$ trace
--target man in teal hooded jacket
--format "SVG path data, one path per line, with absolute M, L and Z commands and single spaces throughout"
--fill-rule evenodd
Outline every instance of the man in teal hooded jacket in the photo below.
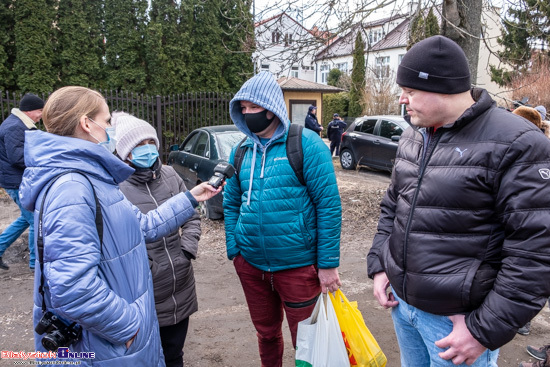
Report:
M 335 291 L 341 285 L 337 270 L 340 256 L 341 205 L 333 164 L 328 148 L 318 135 L 304 128 L 302 134 L 304 186 L 300 182 L 289 163 L 286 153 L 286 142 L 290 124 L 282 91 L 271 74 L 263 71 L 246 82 L 230 103 L 230 114 L 234 124 L 248 137 L 241 146 L 245 151 L 239 173 L 227 182 L 224 195 L 224 206 L 227 254 L 234 264 L 244 290 L 252 320 L 257 331 L 262 366 L 282 366 L 283 346 L 282 330 L 283 310 L 286 314 L 294 347 L 296 343 L 297 323 L 310 316 L 320 292 Z M 229 162 L 234 163 L 235 148 Z

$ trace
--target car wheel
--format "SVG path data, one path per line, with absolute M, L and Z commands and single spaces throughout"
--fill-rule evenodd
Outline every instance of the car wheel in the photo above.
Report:
M 350 170 L 354 170 L 356 167 L 356 163 L 354 158 L 353 155 L 350 150 L 346 149 L 340 152 L 340 162 L 343 169 Z
M 200 216 L 203 218 L 205 218 L 213 220 L 218 220 L 223 218 L 223 214 L 218 213 L 214 210 L 213 209 L 209 199 L 208 201 L 202 202 L 198 205 Z

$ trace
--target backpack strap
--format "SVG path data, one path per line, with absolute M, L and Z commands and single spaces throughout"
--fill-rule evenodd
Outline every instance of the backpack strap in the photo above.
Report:
M 286 144 L 286 153 L 289 163 L 300 183 L 305 186 L 305 181 L 303 171 L 303 155 L 302 138 L 303 126 L 298 124 L 290 124 Z M 237 173 L 237 179 L 239 176 L 241 166 L 247 149 L 241 145 L 247 140 L 246 136 L 238 145 L 234 156 L 234 160 L 233 164 Z
M 237 174 L 236 177 L 239 178 L 240 170 L 246 151 L 246 148 L 241 145 L 246 141 L 247 137 L 244 137 L 238 145 L 234 156 L 234 160 L 233 165 L 235 168 Z
M 42 227 L 43 209 L 47 194 L 52 185 L 62 176 L 71 173 L 78 173 L 85 177 L 88 182 L 90 183 L 94 197 L 96 206 L 96 211 L 95 222 L 100 242 L 100 251 L 101 253 L 103 242 L 103 219 L 100 204 L 93 185 L 87 175 L 81 171 L 77 170 L 71 170 L 62 173 L 54 177 L 48 184 L 43 195 L 38 217 L 38 233 L 36 242 L 41 273 L 40 285 L 38 290 L 42 298 L 42 308 L 43 312 L 46 312 L 46 307 L 44 293 L 44 277 L 43 273 L 44 255 L 43 226 Z
M 289 163 L 294 171 L 300 183 L 305 186 L 305 182 L 303 170 L 303 157 L 302 136 L 303 126 L 298 124 L 290 124 L 289 131 L 286 143 L 286 152 Z

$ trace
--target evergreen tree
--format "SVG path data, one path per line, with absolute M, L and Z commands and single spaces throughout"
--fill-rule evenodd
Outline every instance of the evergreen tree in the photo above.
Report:
M 75 85 L 98 88 L 102 86 L 103 57 L 104 47 L 102 26 L 103 12 L 101 1 L 75 0 L 60 0 L 58 4 L 57 25 L 57 48 L 56 52 L 59 69 L 59 86 L 70 85 Z
M 330 70 L 327 77 L 327 84 L 331 86 L 337 86 L 339 80 L 342 74 L 342 73 L 339 69 L 335 68 L 334 68 Z
M 349 110 L 348 115 L 354 117 L 362 115 L 361 96 L 366 84 L 365 79 L 366 68 L 365 63 L 365 46 L 361 35 L 361 31 L 359 30 L 355 41 L 355 45 L 353 53 L 353 67 L 351 77 L 351 86 L 349 94 Z
M 502 47 L 502 51 L 497 52 L 500 60 L 507 67 L 499 68 L 491 65 L 491 74 L 492 80 L 503 86 L 511 82 L 513 75 L 519 72 L 525 71 L 529 66 L 533 51 L 534 44 L 545 45 L 540 52 L 550 55 L 550 52 L 547 45 L 550 41 L 550 5 L 547 1 L 533 0 L 523 0 L 515 6 L 509 8 L 504 19 L 502 34 L 498 41 Z
M 221 73 L 224 79 L 220 90 L 236 92 L 242 85 L 253 73 L 252 53 L 255 48 L 254 26 L 251 11 L 252 0 L 222 0 L 219 16 L 222 33 L 222 38 L 221 40 L 225 55 Z
M 433 7 L 431 7 L 429 12 L 425 20 L 424 34 L 424 38 L 428 38 L 432 36 L 439 35 L 440 33 L 440 29 L 439 25 L 438 20 L 433 11 Z
M 423 13 L 420 9 L 411 21 L 408 44 L 406 49 L 408 50 L 415 44 L 425 38 L 425 21 L 423 15 Z
M 14 28 L 15 24 L 14 19 L 14 15 L 12 5 L 12 1 L 4 1 L 0 6 L 0 91 L 4 91 L 14 89 L 13 67 L 14 57 Z
M 53 52 L 52 45 L 53 33 L 54 5 L 49 0 L 18 0 L 13 2 L 15 15 L 15 49 L 16 55 L 14 65 L 14 72 L 18 89 L 24 92 L 31 91 L 40 93 L 51 92 L 56 81 L 55 77 L 57 74 L 53 68 Z
M 153 0 L 151 4 L 150 21 L 147 27 L 145 54 L 147 63 L 148 87 L 148 93 L 164 94 L 181 93 L 187 91 L 190 86 L 190 78 L 188 61 L 191 53 L 189 38 L 188 23 L 181 20 L 182 15 L 178 4 L 173 0 Z
M 122 89 L 127 91 L 140 92 L 146 92 L 146 74 L 144 44 L 144 35 L 146 31 L 146 16 L 148 0 L 105 0 L 105 10 L 106 64 L 107 86 L 113 89 Z
M 226 51 L 220 42 L 223 33 L 219 21 L 220 4 L 224 0 L 190 0 L 185 2 L 182 11 L 190 16 L 189 24 L 191 25 L 190 42 L 192 51 L 190 58 L 189 65 L 192 77 L 193 89 L 199 91 L 217 91 L 227 89 L 222 73 L 222 67 L 227 56 Z

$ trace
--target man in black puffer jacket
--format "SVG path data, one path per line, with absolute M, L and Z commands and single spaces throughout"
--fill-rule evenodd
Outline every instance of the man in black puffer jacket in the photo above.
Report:
M 408 51 L 398 69 L 397 83 L 403 88 L 399 103 L 406 104 L 409 122 L 414 129 L 407 129 L 400 140 L 390 186 L 382 203 L 378 230 L 368 257 L 368 274 L 374 281 L 374 295 L 382 306 L 391 308 L 401 353 L 402 366 L 430 366 L 430 360 L 442 366 L 465 363 L 476 366 L 495 366 L 499 347 L 512 340 L 517 330 L 540 311 L 550 294 L 550 167 L 550 143 L 541 131 L 527 121 L 497 107 L 486 91 L 479 89 L 470 90 L 470 75 L 465 55 L 457 44 L 443 36 L 434 36 L 419 42 Z

